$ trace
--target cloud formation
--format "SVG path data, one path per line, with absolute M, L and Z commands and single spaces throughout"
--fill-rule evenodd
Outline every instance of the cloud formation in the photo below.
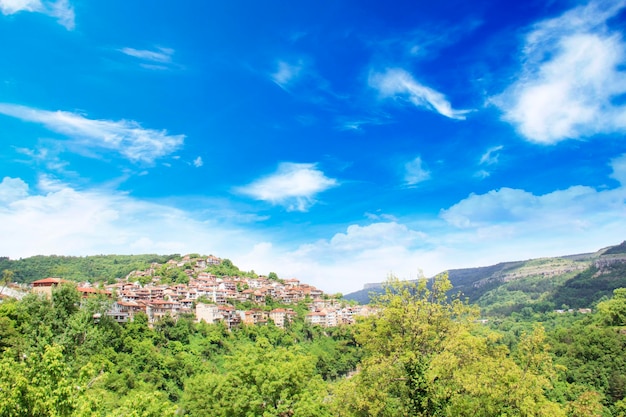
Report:
M 298 253 L 302 255 L 307 254 L 315 257 L 322 256 L 325 258 L 331 257 L 336 260 L 342 258 L 347 253 L 356 251 L 360 252 L 374 250 L 378 250 L 382 248 L 402 248 L 409 249 L 422 246 L 426 235 L 423 233 L 412 230 L 404 224 L 400 224 L 394 221 L 388 222 L 376 222 L 363 226 L 355 224 L 348 226 L 345 232 L 337 233 L 328 240 L 322 240 L 312 244 L 303 245 L 298 249 Z
M 479 195 L 473 193 L 468 197 L 449 208 L 441 211 L 440 216 L 450 224 L 459 228 L 478 228 L 493 224 L 504 225 L 521 224 L 538 232 L 546 226 L 553 229 L 584 228 L 586 224 L 596 223 L 592 220 L 601 218 L 607 213 L 614 217 L 613 221 L 619 218 L 626 218 L 624 210 L 624 202 L 626 198 L 626 154 L 612 160 L 610 164 L 613 170 L 612 177 L 620 182 L 620 186 L 614 189 L 599 191 L 591 187 L 576 185 L 563 190 L 558 190 L 542 195 L 536 195 L 524 190 L 508 188 L 503 188 Z
M 481 157 L 479 163 L 481 165 L 492 165 L 498 163 L 499 155 L 499 151 L 501 151 L 504 147 L 501 145 L 493 147 L 492 147 L 488 149 L 487 150 Z
M 430 179 L 430 171 L 427 170 L 420 156 L 418 156 L 412 160 L 408 162 L 404 165 L 404 180 L 406 185 L 410 186 L 414 186 L 429 179 Z
M 282 277 L 296 276 L 304 282 L 310 283 L 327 292 L 351 292 L 362 288 L 364 283 L 382 282 L 391 274 L 406 279 L 414 279 L 418 277 L 421 268 L 428 264 L 429 272 L 440 272 L 443 268 L 438 255 L 429 252 L 430 246 L 426 235 L 403 224 L 390 222 L 376 222 L 365 225 L 353 224 L 325 239 L 303 244 L 295 248 L 279 247 L 267 242 L 258 243 L 251 252 L 242 255 L 241 259 L 248 265 L 253 265 L 260 270 L 275 270 Z
M 46 1 L 38 0 L 0 0 L 0 10 L 5 15 L 11 15 L 22 11 L 42 13 L 49 16 L 56 18 L 59 24 L 63 25 L 67 29 L 72 31 L 75 27 L 75 15 L 73 7 L 70 5 L 69 0 Z
M 232 259 L 241 268 L 266 273 L 273 270 L 283 277 L 295 277 L 329 292 L 358 290 L 365 282 L 381 282 L 391 273 L 406 279 L 415 279 L 421 269 L 429 276 L 449 268 L 469 267 L 541 256 L 555 256 L 597 249 L 607 244 L 621 242 L 626 231 L 626 215 L 624 203 L 626 196 L 626 154 L 611 161 L 614 178 L 622 182 L 616 189 L 598 191 L 588 187 L 576 187 L 539 196 L 523 190 L 502 189 L 481 195 L 473 195 L 442 211 L 444 221 L 420 223 L 410 220 L 372 218 L 364 224 L 349 224 L 323 238 L 307 241 L 306 236 L 300 236 L 300 243 L 276 244 L 259 235 L 252 226 L 228 225 L 228 215 L 213 221 L 214 216 L 206 214 L 200 219 L 190 212 L 161 204 L 138 200 L 124 193 L 101 189 L 78 190 L 51 177 L 42 176 L 38 183 L 31 186 L 21 179 L 6 177 L 0 183 L 0 235 L 13 237 L 0 241 L 0 254 L 14 258 L 45 254 L 84 255 L 103 253 L 211 253 Z
M 299 163 L 281 163 L 275 173 L 257 180 L 248 185 L 236 189 L 239 193 L 250 196 L 255 199 L 286 207 L 290 211 L 307 211 L 315 202 L 316 195 L 330 188 L 337 186 L 338 182 L 334 179 L 326 177 L 324 173 L 318 169 L 315 164 Z
M 521 59 L 523 66 L 518 80 L 492 101 L 504 111 L 504 119 L 514 125 L 519 133 L 529 141 L 544 144 L 552 144 L 567 139 L 586 137 L 603 133 L 626 132 L 626 106 L 615 102 L 614 98 L 626 93 L 626 73 L 623 69 L 626 59 L 626 44 L 618 32 L 612 32 L 606 22 L 626 6 L 626 1 L 597 0 L 571 10 L 558 17 L 538 23 L 526 37 Z
M 285 61 L 278 61 L 276 71 L 270 74 L 271 79 L 279 86 L 284 89 L 288 89 L 289 85 L 295 82 L 302 74 L 304 67 L 302 60 L 292 64 Z
M 152 163 L 157 159 L 172 153 L 182 146 L 185 135 L 169 135 L 166 130 L 156 130 L 143 128 L 138 122 L 125 120 L 115 121 L 89 119 L 79 114 L 61 111 L 48 111 L 12 104 L 0 103 L 0 113 L 9 116 L 25 121 L 41 124 L 50 130 L 67 136 L 77 145 L 88 149 L 97 148 L 112 150 L 133 162 Z
M 22 180 L 18 178 L 4 177 L 0 185 L 0 204 L 8 204 L 25 197 L 28 195 L 28 185 Z
M 170 48 L 165 48 L 159 47 L 155 50 L 139 50 L 134 48 L 126 47 L 119 50 L 121 52 L 126 55 L 134 57 L 142 60 L 160 63 L 168 63 L 172 62 L 172 57 L 175 51 Z
M 86 255 L 104 253 L 188 253 L 195 252 L 227 254 L 233 253 L 240 248 L 253 247 L 246 239 L 254 237 L 252 230 L 245 234 L 234 233 L 224 222 L 200 221 L 187 212 L 165 205 L 137 200 L 125 194 L 104 189 L 79 190 L 50 177 L 42 176 L 31 192 L 25 181 L 18 178 L 5 178 L 0 184 L 0 234 L 13 238 L 0 241 L 0 252 L 3 256 L 22 257 L 42 254 Z
M 455 110 L 445 96 L 439 92 L 423 85 L 414 79 L 412 75 L 403 69 L 393 68 L 381 73 L 374 72 L 370 74 L 369 81 L 369 86 L 377 90 L 382 97 L 387 98 L 397 98 L 407 100 L 417 107 L 434 111 L 446 117 L 453 119 L 464 120 L 469 110 Z

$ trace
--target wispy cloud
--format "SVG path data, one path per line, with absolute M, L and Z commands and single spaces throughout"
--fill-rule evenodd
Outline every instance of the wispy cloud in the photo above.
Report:
M 474 177 L 479 179 L 482 180 L 489 177 L 491 174 L 489 171 L 485 170 L 479 170 L 473 174 Z
M 481 157 L 479 163 L 479 164 L 484 165 L 492 165 L 498 163 L 499 155 L 499 151 L 501 151 L 504 147 L 501 145 L 493 147 L 492 147 L 487 150 Z
M 119 51 L 126 55 L 131 56 L 137 58 L 141 60 L 154 62 L 161 63 L 172 63 L 172 57 L 175 51 L 170 48 L 165 48 L 159 47 L 154 50 L 141 50 L 128 47 L 119 49 Z
M 403 32 L 380 39 L 372 39 L 366 40 L 368 46 L 374 50 L 381 60 L 399 62 L 415 61 L 416 58 L 422 60 L 431 60 L 437 58 L 442 50 L 457 43 L 461 39 L 468 36 L 483 24 L 483 21 L 475 16 L 468 15 L 461 21 L 443 21 L 421 22 L 418 28 L 407 32 Z
M 390 122 L 385 114 L 381 116 L 377 116 L 355 117 L 341 117 L 337 119 L 337 129 L 341 131 L 345 131 L 364 132 L 364 126 L 377 126 L 386 124 Z
M 418 107 L 434 111 L 448 118 L 462 120 L 464 119 L 469 110 L 455 110 L 445 96 L 439 92 L 418 82 L 412 75 L 403 69 L 393 68 L 381 73 L 375 72 L 371 73 L 369 79 L 369 85 L 380 93 L 381 97 L 406 99 L 414 105 Z
M 173 57 L 176 51 L 172 48 L 158 47 L 154 49 L 137 49 L 129 47 L 124 48 L 118 49 L 119 52 L 136 59 L 140 61 L 139 66 L 146 69 L 159 71 L 168 70 L 179 66 L 173 62 Z
M 156 130 L 143 128 L 138 122 L 125 120 L 115 121 L 89 119 L 79 114 L 62 111 L 49 111 L 12 104 L 0 103 L 0 113 L 9 116 L 25 121 L 42 124 L 50 130 L 67 136 L 72 140 L 74 145 L 87 149 L 96 148 L 111 150 L 134 162 L 152 163 L 157 159 L 172 153 L 182 146 L 185 135 L 169 135 L 166 130 Z
M 48 140 L 43 140 L 33 149 L 20 147 L 16 147 L 15 151 L 19 154 L 27 156 L 29 161 L 34 161 L 37 165 L 45 167 L 46 170 L 68 176 L 73 176 L 78 175 L 74 172 L 67 170 L 69 163 L 61 158 L 60 155 L 64 151 L 64 147 L 58 141 Z
M 302 60 L 300 60 L 294 63 L 290 63 L 281 60 L 277 62 L 277 67 L 276 71 L 270 74 L 270 77 L 277 85 L 286 90 L 288 90 L 288 87 L 299 79 L 303 74 L 304 68 L 304 64 Z
M 199 155 L 193 162 L 194 167 L 198 168 L 203 166 L 203 160 Z
M 337 99 L 345 100 L 345 97 L 337 94 L 331 87 L 330 82 L 318 73 L 311 58 L 306 56 L 301 56 L 285 59 L 279 59 L 275 61 L 274 69 L 266 74 L 273 82 L 286 92 L 301 100 L 313 103 L 319 106 L 330 107 Z
M 626 92 L 626 73 L 623 69 L 626 59 L 626 44 L 618 32 L 611 32 L 606 22 L 626 6 L 626 1 L 597 0 L 571 10 L 558 17 L 538 23 L 526 37 L 521 59 L 523 64 L 520 78 L 492 101 L 504 111 L 504 119 L 513 124 L 521 135 L 530 141 L 545 144 L 552 144 L 566 139 L 586 137 L 601 133 L 626 132 L 626 106 L 617 103 L 612 100 Z
M 307 211 L 315 202 L 315 195 L 339 184 L 336 180 L 328 177 L 313 164 L 301 163 L 281 163 L 275 173 L 257 180 L 248 185 L 235 189 L 240 193 L 258 200 L 269 202 L 273 204 L 285 206 L 289 211 Z
M 4 15 L 11 15 L 23 11 L 41 13 L 56 18 L 59 24 L 63 25 L 67 29 L 72 31 L 75 27 L 75 15 L 74 10 L 68 0 L 47 1 L 37 0 L 0 0 L 0 9 Z
M 431 175 L 429 170 L 427 170 L 420 156 L 418 156 L 410 161 L 404 164 L 404 180 L 406 185 L 410 186 L 414 186 L 429 179 Z

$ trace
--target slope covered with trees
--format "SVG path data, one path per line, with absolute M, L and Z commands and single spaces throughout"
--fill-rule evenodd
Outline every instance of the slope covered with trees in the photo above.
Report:
M 195 323 L 190 317 L 164 318 L 150 327 L 145 315 L 138 314 L 133 321 L 122 326 L 105 315 L 109 300 L 98 298 L 81 299 L 73 285 L 63 285 L 53 292 L 51 299 L 29 295 L 20 301 L 6 300 L 0 304 L 0 416 L 203 416 L 578 416 L 625 416 L 626 290 L 616 290 L 613 297 L 600 302 L 594 314 L 537 313 L 530 308 L 485 325 L 477 321 L 479 309 L 454 296 L 446 274 L 435 278 L 429 285 L 391 280 L 377 302 L 378 312 L 355 325 L 327 328 L 307 325 L 300 318 L 283 330 L 273 325 L 243 326 L 229 330 L 221 324 Z
M 626 241 L 618 245 L 608 247 L 593 253 L 571 255 L 553 258 L 542 258 L 523 261 L 506 262 L 484 267 L 448 270 L 448 274 L 456 292 L 460 293 L 471 302 L 481 307 L 483 315 L 494 315 L 505 316 L 529 307 L 538 312 L 545 312 L 557 309 L 588 308 L 610 296 L 615 288 L 626 287 Z M 382 284 L 369 284 L 368 288 L 346 295 L 345 298 L 367 304 L 372 297 L 384 292 Z
M 12 280 L 21 283 L 28 283 L 48 277 L 62 277 L 67 280 L 96 282 L 101 281 L 112 282 L 116 279 L 122 278 L 132 271 L 137 270 L 143 270 L 149 267 L 151 263 L 164 263 L 171 259 L 181 259 L 180 254 L 166 255 L 144 254 L 146 255 L 101 255 L 81 257 L 71 256 L 36 256 L 14 260 L 6 257 L 0 257 L 0 271 L 12 271 Z

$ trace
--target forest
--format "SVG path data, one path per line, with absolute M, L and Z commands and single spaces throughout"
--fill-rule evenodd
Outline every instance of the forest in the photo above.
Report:
M 27 283 L 48 277 L 62 277 L 67 280 L 111 283 L 133 271 L 146 269 L 152 263 L 164 263 L 171 259 L 181 260 L 180 254 L 166 255 L 144 254 L 146 255 L 99 255 L 82 257 L 70 256 L 45 256 L 41 255 L 17 259 L 10 259 L 6 257 L 0 257 L 0 271 L 11 271 L 11 280 L 20 283 Z
M 31 294 L 21 300 L 5 299 L 0 305 L 0 416 L 386 416 L 626 416 L 626 289 L 619 289 L 593 307 L 593 313 L 539 313 L 530 308 L 494 320 L 479 320 L 479 309 L 454 295 L 447 274 L 443 274 L 427 282 L 405 282 L 389 278 L 385 293 L 376 298 L 379 313 L 361 320 L 355 325 L 324 328 L 304 323 L 301 305 L 299 317 L 283 330 L 272 324 L 240 327 L 230 330 L 220 324 L 195 323 L 192 317 L 166 318 L 149 327 L 146 315 L 136 315 L 135 320 L 121 326 L 106 315 L 110 300 L 96 296 L 83 300 L 73 285 L 62 285 L 48 298 Z

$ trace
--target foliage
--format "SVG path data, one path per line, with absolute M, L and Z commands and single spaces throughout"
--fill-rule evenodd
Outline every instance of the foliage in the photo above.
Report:
M 94 282 L 103 281 L 111 281 L 115 279 L 124 277 L 133 270 L 145 270 L 153 263 L 164 263 L 171 259 L 178 259 L 181 255 L 159 255 L 150 254 L 146 255 L 102 255 L 81 257 L 65 256 L 36 256 L 14 260 L 4 257 L 0 257 L 0 270 L 6 270 L 13 273 L 10 279 L 20 282 L 27 283 L 48 277 L 62 277 L 69 280 Z
M 226 364 L 224 373 L 212 373 L 200 374 L 190 379 L 186 386 L 183 405 L 189 416 L 305 416 L 330 416 L 324 401 L 327 394 L 325 386 L 320 376 L 315 374 L 315 359 L 311 356 L 303 354 L 296 348 L 272 347 L 267 339 L 260 338 L 254 346 L 245 347 L 235 353 Z
M 543 326 L 538 324 L 521 333 L 511 349 L 504 343 L 502 335 L 475 324 L 476 311 L 468 305 L 445 294 L 451 288 L 446 275 L 435 277 L 430 290 L 423 281 L 417 284 L 402 283 L 392 279 L 387 287 L 386 294 L 379 299 L 380 314 L 362 321 L 357 328 L 356 340 L 363 345 L 364 356 L 355 375 L 334 385 L 334 415 L 347 416 L 536 416 L 596 415 L 597 410 L 605 411 L 599 394 L 582 386 L 570 386 L 563 379 L 563 368 L 554 363 Z
M 0 304 L 0 416 L 131 416 L 140 417 L 184 415 L 257 416 L 626 416 L 626 289 L 618 289 L 600 303 L 593 314 L 540 312 L 529 306 L 483 325 L 476 323 L 478 309 L 450 294 L 451 284 L 443 274 L 428 282 L 407 283 L 392 278 L 377 301 L 378 313 L 360 321 L 357 325 L 326 328 L 305 324 L 307 305 L 303 302 L 293 307 L 298 317 L 283 330 L 271 323 L 261 326 L 243 326 L 229 330 L 222 324 L 195 323 L 193 316 L 165 317 L 152 325 L 145 314 L 136 314 L 132 322 L 120 325 L 106 314 L 112 301 L 101 297 L 83 299 L 72 285 L 63 285 L 54 290 L 50 299 L 33 293 L 21 300 L 6 300 Z

